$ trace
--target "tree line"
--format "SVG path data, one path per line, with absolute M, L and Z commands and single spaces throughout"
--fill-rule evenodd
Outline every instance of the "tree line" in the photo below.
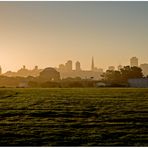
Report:
M 102 80 L 93 80 L 92 78 L 88 79 L 81 79 L 80 77 L 72 78 L 68 77 L 70 78 L 61 79 L 60 77 L 60 73 L 55 70 L 56 69 L 51 68 L 47 68 L 42 71 L 38 77 L 34 77 L 30 76 L 26 77 L 12 77 L 0 76 L 0 87 L 41 87 L 45 88 L 52 87 L 57 87 L 62 88 L 67 87 L 96 87 L 98 82 L 103 82 L 108 85 L 105 86 L 128 86 L 128 79 L 135 78 L 142 78 L 143 76 L 142 69 L 138 67 L 135 67 L 125 66 L 119 70 L 108 70 L 104 73 L 102 75 Z
M 117 85 L 121 86 L 119 85 L 123 86 L 128 84 L 128 79 L 139 78 L 143 78 L 143 76 L 142 69 L 138 67 L 134 66 L 135 67 L 125 66 L 119 70 L 108 70 L 104 73 L 102 75 L 102 81 L 106 83 L 109 83 L 111 85 Z

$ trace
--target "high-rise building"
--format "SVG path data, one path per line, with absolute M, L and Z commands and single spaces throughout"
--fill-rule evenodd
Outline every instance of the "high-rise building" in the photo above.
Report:
M 61 71 L 65 71 L 65 65 L 64 64 L 60 64 L 59 67 L 60 72 Z
M 138 58 L 136 57 L 132 57 L 130 60 L 130 65 L 131 67 L 135 66 L 138 67 Z
M 94 71 L 94 58 L 92 57 L 91 70 Z
M 80 62 L 78 60 L 75 65 L 76 67 L 76 71 L 80 71 L 81 69 Z
M 148 64 L 146 63 L 142 64 L 141 63 L 140 68 L 141 68 L 144 75 L 145 76 L 147 76 L 148 74 Z
M 72 71 L 72 61 L 70 60 L 66 62 L 65 67 L 67 71 Z

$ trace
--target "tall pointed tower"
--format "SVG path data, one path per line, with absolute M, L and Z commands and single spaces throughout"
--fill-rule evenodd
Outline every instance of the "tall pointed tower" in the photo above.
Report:
M 93 72 L 94 68 L 94 58 L 92 57 L 91 69 Z

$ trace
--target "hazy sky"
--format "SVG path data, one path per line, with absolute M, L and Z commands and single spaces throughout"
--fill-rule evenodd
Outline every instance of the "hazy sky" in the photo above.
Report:
M 64 63 L 71 58 L 74 64 L 77 60 L 81 62 L 81 67 L 84 69 L 90 69 L 91 57 L 94 56 L 95 63 L 95 67 L 106 68 L 111 65 L 116 66 L 120 64 L 125 65 L 129 64 L 129 58 L 133 56 L 137 56 L 140 63 L 148 63 L 148 2 L 104 2 L 99 1 L 95 2 L 71 2 L 73 1 L 65 2 L 54 2 L 50 1 L 42 2 L 1 2 L 0 3 L 0 64 L 4 71 L 9 70 L 15 71 L 24 65 L 25 65 L 30 69 L 37 65 L 41 68 L 44 68 L 48 66 L 54 66 L 58 67 L 59 63 Z

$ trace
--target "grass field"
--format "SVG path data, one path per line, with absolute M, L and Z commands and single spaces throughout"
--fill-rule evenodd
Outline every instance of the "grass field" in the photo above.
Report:
M 103 88 L 61 89 L 18 89 L 10 89 L 2 88 L 0 91 L 0 146 L 148 146 L 148 89 L 139 89 Z

